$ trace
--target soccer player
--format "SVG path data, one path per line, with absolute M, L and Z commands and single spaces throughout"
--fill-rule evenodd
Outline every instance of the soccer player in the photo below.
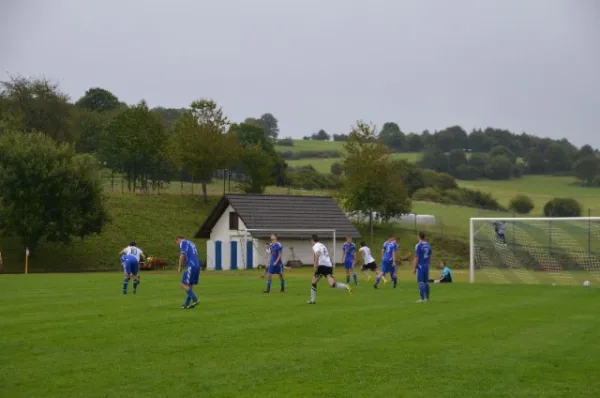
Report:
M 264 272 L 261 276 L 261 278 L 263 278 L 267 275 L 269 267 L 270 255 L 270 244 L 267 242 L 265 242 L 265 268 Z
M 497 238 L 502 244 L 506 245 L 505 230 L 506 225 L 504 221 L 497 221 L 493 223 L 495 224 L 494 225 Z
M 136 294 L 137 288 L 140 283 L 139 266 L 143 258 L 145 260 L 146 257 L 142 250 L 137 247 L 135 241 L 132 241 L 127 247 L 120 251 L 119 255 L 122 256 L 127 255 L 131 255 L 137 258 L 137 266 L 138 272 L 136 272 L 135 278 L 133 282 L 133 294 Z M 124 292 L 125 293 L 127 289 L 125 287 Z
M 120 259 L 124 272 L 124 278 L 122 286 L 122 293 L 127 295 L 127 291 L 129 280 L 133 277 L 135 277 L 134 282 L 133 294 L 136 295 L 137 285 L 137 278 L 139 270 L 139 264 L 138 260 L 134 255 L 130 254 L 123 254 Z
M 439 279 L 434 280 L 432 279 L 428 280 L 429 283 L 451 283 L 453 282 L 453 278 L 452 273 L 450 269 L 446 264 L 445 261 L 441 261 L 440 264 L 440 268 L 442 268 L 442 271 Z
M 415 248 L 414 268 L 412 272 L 416 274 L 419 289 L 420 299 L 416 302 L 421 303 L 427 302 L 429 300 L 430 286 L 428 282 L 429 280 L 429 268 L 432 251 L 431 246 L 425 240 L 425 235 L 423 232 L 419 232 L 418 237 L 418 242 Z
M 370 248 L 365 245 L 367 244 L 363 241 L 359 243 L 361 247 L 359 250 L 363 257 L 363 265 L 361 270 L 370 282 L 371 277 L 368 270 L 372 271 L 376 271 L 377 265 L 374 259 L 371 254 Z
M 398 248 L 395 238 L 393 236 L 389 236 L 388 240 L 382 245 L 382 263 L 381 270 L 376 279 L 374 286 L 377 289 L 380 280 L 385 277 L 388 272 L 393 282 L 393 287 L 396 288 L 397 286 L 396 263 L 396 255 Z
M 267 278 L 268 278 L 266 286 L 264 293 L 269 293 L 271 288 L 272 278 L 272 274 L 278 274 L 280 279 L 280 293 L 285 293 L 285 281 L 283 275 L 283 263 L 282 261 L 283 247 L 279 241 L 277 235 L 273 234 L 271 236 L 271 243 L 269 248 L 270 252 L 270 261 L 269 266 L 267 272 Z
M 354 281 L 356 286 L 358 284 L 358 280 L 356 272 L 354 272 L 354 269 L 356 261 L 356 246 L 352 241 L 352 237 L 346 237 L 346 241 L 342 247 L 343 257 L 343 262 L 345 270 L 346 279 L 346 283 L 349 284 L 351 276 L 352 275 Z
M 199 261 L 197 249 L 194 243 L 186 239 L 182 236 L 176 236 L 176 242 L 180 248 L 180 256 L 178 266 L 178 272 L 181 272 L 182 265 L 185 262 L 187 266 L 186 270 L 182 273 L 181 286 L 186 293 L 186 299 L 184 303 L 180 308 L 185 309 L 194 309 L 198 304 L 198 298 L 193 291 L 193 286 L 198 284 L 200 271 L 200 261 Z
M 314 275 L 312 279 L 311 296 L 310 300 L 307 301 L 307 304 L 316 304 L 317 285 L 322 277 L 326 277 L 331 288 L 346 289 L 349 294 L 351 294 L 351 290 L 350 285 L 336 282 L 333 276 L 333 265 L 331 261 L 327 247 L 324 244 L 320 243 L 317 235 L 312 235 L 311 240 L 313 247 L 312 247 L 314 255 Z

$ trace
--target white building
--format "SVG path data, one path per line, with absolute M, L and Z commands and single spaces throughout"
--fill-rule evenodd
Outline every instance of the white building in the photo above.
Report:
M 284 248 L 283 260 L 284 264 L 295 259 L 303 264 L 313 264 L 313 259 L 310 238 L 313 233 L 317 234 L 322 242 L 329 248 L 330 253 L 336 253 L 336 262 L 341 262 L 341 247 L 346 236 L 357 239 L 361 236 L 332 197 L 320 196 L 264 195 L 228 194 L 223 196 L 219 202 L 211 212 L 195 237 L 207 239 L 207 269 L 219 270 L 255 268 L 266 263 L 265 244 L 273 233 L 277 235 Z M 332 230 L 335 230 L 335 243 Z

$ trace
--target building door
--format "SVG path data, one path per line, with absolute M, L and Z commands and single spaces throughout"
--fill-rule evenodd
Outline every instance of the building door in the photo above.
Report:
M 237 250 L 238 242 L 233 240 L 231 241 L 230 242 L 230 249 L 231 247 L 230 254 L 230 258 L 231 256 L 230 263 L 230 269 L 233 270 L 238 270 L 237 265 L 238 255 Z
M 215 269 L 218 270 L 222 270 L 222 241 L 218 240 L 219 241 L 215 241 Z
M 248 239 L 246 242 L 246 268 L 248 269 L 252 269 L 253 267 L 253 258 L 254 248 L 253 239 Z

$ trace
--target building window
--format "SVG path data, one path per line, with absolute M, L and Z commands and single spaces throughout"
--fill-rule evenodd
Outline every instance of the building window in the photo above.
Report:
M 237 213 L 235 212 L 230 212 L 229 215 L 229 229 L 232 230 L 238 230 L 239 218 Z

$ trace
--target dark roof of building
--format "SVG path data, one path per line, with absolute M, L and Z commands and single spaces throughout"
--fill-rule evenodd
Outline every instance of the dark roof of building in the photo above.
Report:
M 359 239 L 360 234 L 332 197 L 326 196 L 263 195 L 259 194 L 225 194 L 209 215 L 195 237 L 200 238 L 209 238 L 212 230 L 230 204 L 248 229 L 264 229 L 269 231 L 261 232 L 253 232 L 252 235 L 257 238 L 266 237 L 275 232 L 280 238 L 309 238 L 314 232 L 325 239 L 332 236 L 332 232 L 319 232 L 315 230 L 336 229 L 336 239 L 348 236 Z M 284 229 L 304 229 L 310 231 L 304 232 L 285 232 Z

